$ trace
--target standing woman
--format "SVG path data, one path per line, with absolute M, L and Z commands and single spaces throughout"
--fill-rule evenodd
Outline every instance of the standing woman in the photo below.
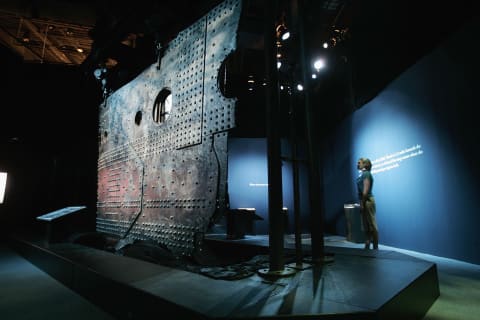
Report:
M 371 161 L 367 158 L 360 158 L 357 163 L 357 168 L 360 172 L 356 182 L 357 182 L 357 188 L 360 201 L 360 205 L 365 235 L 365 249 L 370 249 L 370 243 L 373 243 L 373 249 L 378 249 L 378 230 L 376 220 L 376 206 L 372 191 L 374 179 L 370 171 L 372 166 Z

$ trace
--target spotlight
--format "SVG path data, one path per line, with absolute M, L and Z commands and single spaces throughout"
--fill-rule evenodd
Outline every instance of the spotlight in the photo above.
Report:
M 106 77 L 107 69 L 103 67 L 97 67 L 99 68 L 95 69 L 93 73 L 95 77 L 97 80 L 101 80 L 105 78 Z
M 304 88 L 302 84 L 297 84 L 297 90 L 299 91 L 303 91 L 304 89 Z
M 332 27 L 332 29 L 330 32 L 330 38 L 326 41 L 323 44 L 323 48 L 328 49 L 326 48 L 334 47 L 348 38 L 349 34 L 349 29 L 348 27 L 342 28 L 338 28 Z
M 248 91 L 253 91 L 255 85 L 255 81 L 253 75 L 249 75 L 248 78 L 247 82 L 248 84 Z
M 318 73 L 319 70 L 324 68 L 325 66 L 325 60 L 321 59 L 317 59 L 318 60 L 314 61 L 313 67 L 314 65 L 314 67 L 317 71 Z
M 276 27 L 276 34 L 277 38 L 282 40 L 283 41 L 289 39 L 290 35 L 290 33 L 286 26 L 283 24 L 281 24 Z
M 332 48 L 336 46 L 337 42 L 336 38 L 331 38 L 329 39 L 323 43 L 323 48 L 327 49 L 328 48 Z
M 24 43 L 29 43 L 31 39 L 30 37 L 30 33 L 27 31 L 25 31 L 22 36 L 21 41 Z

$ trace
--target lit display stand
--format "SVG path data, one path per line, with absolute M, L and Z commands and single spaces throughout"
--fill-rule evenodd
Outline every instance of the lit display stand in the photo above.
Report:
M 347 237 L 346 235 L 347 241 L 357 243 L 363 243 L 365 240 L 365 238 L 362 219 L 360 211 L 360 205 L 357 203 L 348 203 L 344 205 L 344 209 L 346 221 L 347 231 Z
M 86 208 L 86 206 L 71 206 L 56 210 L 51 212 L 37 217 L 36 219 L 45 223 L 45 233 L 47 242 L 57 242 L 63 240 L 70 234 L 74 231 L 77 224 L 79 222 L 78 217 L 78 212 L 80 212 Z

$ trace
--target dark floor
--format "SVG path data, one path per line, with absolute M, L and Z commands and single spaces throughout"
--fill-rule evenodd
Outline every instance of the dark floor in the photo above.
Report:
M 69 289 L 40 269 L 21 256 L 3 243 L 0 244 L 0 318 L 6 320 L 14 319 L 18 320 L 35 319 L 82 319 L 100 320 L 115 319 L 113 317 L 75 292 Z
M 190 272 L 183 269 L 173 268 L 68 243 L 52 244 L 48 249 L 55 252 L 55 257 L 70 260 L 83 267 L 70 269 L 67 273 L 57 270 L 55 279 L 33 264 L 5 245 L 1 247 L 0 285 L 3 293 L 0 304 L 3 319 L 34 319 L 72 317 L 96 319 L 122 318 L 123 313 L 126 318 L 135 318 L 135 310 L 121 309 L 136 299 L 144 303 L 154 296 L 160 297 L 165 308 L 193 311 L 190 315 L 204 315 L 210 318 L 241 318 L 274 317 L 323 314 L 365 315 L 364 320 L 375 313 L 388 312 L 391 305 L 390 301 L 424 273 L 432 270 L 436 263 L 399 252 L 383 246 L 377 251 L 361 249 L 361 245 L 349 242 L 341 237 L 325 237 L 326 251 L 334 260 L 320 268 L 308 268 L 298 271 L 292 276 L 271 280 L 254 273 L 237 280 L 212 279 L 212 268 L 197 269 Z M 110 291 L 97 290 L 97 295 L 85 294 L 88 282 L 97 283 L 104 281 L 98 278 L 92 280 L 92 275 L 87 273 L 86 269 L 95 270 L 95 275 L 107 274 L 115 283 L 108 287 L 118 293 L 123 289 L 118 283 L 124 283 L 135 290 L 135 298 L 122 301 L 109 301 L 108 297 L 115 295 Z M 242 240 L 227 241 L 228 246 L 247 244 L 268 245 L 267 236 L 247 236 Z M 219 243 L 225 241 L 224 235 L 210 235 L 206 238 Z M 286 248 L 293 245 L 293 237 L 285 236 Z M 100 308 L 88 301 L 106 302 Z M 68 282 L 70 278 L 77 278 L 77 283 Z M 308 246 L 309 238 L 305 237 L 303 241 Z M 225 276 L 224 268 L 219 274 Z M 71 276 L 68 272 L 75 273 L 76 277 Z M 428 303 L 427 310 L 435 298 Z

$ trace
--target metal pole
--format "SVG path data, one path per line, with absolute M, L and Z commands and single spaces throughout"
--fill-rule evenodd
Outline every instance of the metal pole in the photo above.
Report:
M 265 3 L 265 15 L 264 46 L 266 69 L 267 88 L 266 89 L 266 125 L 267 139 L 268 161 L 268 200 L 269 232 L 269 248 L 270 254 L 269 269 L 260 269 L 259 274 L 267 276 L 284 276 L 295 272 L 289 268 L 285 268 L 284 259 L 284 216 L 282 212 L 283 205 L 282 192 L 282 181 L 281 160 L 280 137 L 278 126 L 279 112 L 279 103 L 278 76 L 276 66 L 276 46 L 275 25 L 276 15 L 278 7 L 278 0 L 267 0 Z
M 267 83 L 266 102 L 266 119 L 268 162 L 268 197 L 269 219 L 270 268 L 270 271 L 276 271 L 283 270 L 284 266 L 284 258 L 283 253 L 284 249 L 282 217 L 282 209 L 283 205 L 282 192 L 282 182 L 280 142 L 278 127 L 279 104 L 278 89 L 278 76 L 276 68 L 275 54 L 276 50 L 275 31 L 275 14 L 277 11 L 278 0 L 269 0 L 265 9 L 266 18 L 265 33 L 265 54 Z
M 289 109 L 290 133 L 291 155 L 292 166 L 293 176 L 293 191 L 294 213 L 295 244 L 296 266 L 298 267 L 302 266 L 303 262 L 303 255 L 301 234 L 300 207 L 299 180 L 299 166 L 297 156 L 297 144 L 296 117 L 295 106 L 292 98 L 292 94 L 290 92 L 289 97 Z M 291 78 L 290 80 L 293 87 L 293 82 Z
M 311 239 L 312 263 L 324 263 L 324 227 L 323 223 L 324 215 L 324 209 L 322 203 L 324 195 L 322 177 L 320 173 L 321 164 L 320 162 L 319 151 L 317 147 L 318 141 L 315 141 L 316 132 L 314 131 L 315 123 L 312 113 L 310 97 L 310 87 L 308 73 L 309 66 L 307 62 L 307 52 L 303 17 L 305 13 L 305 0 L 294 0 L 292 6 L 292 16 L 297 23 L 299 42 L 300 67 L 301 77 L 305 87 L 304 94 L 305 122 L 309 172 L 309 196 L 311 224 Z

